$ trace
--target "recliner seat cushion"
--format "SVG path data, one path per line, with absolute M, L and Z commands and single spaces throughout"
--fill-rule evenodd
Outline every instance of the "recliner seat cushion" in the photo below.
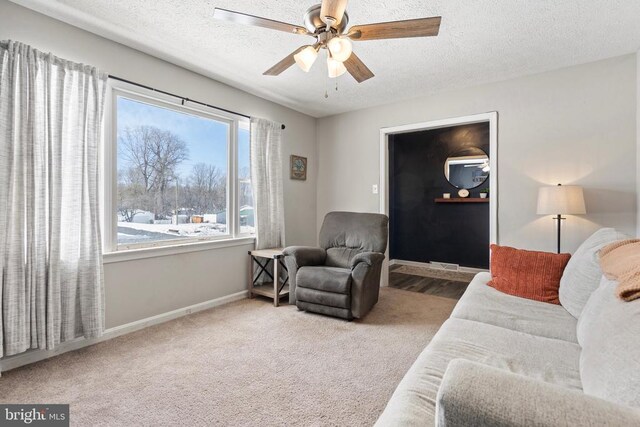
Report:
M 343 268 L 322 266 L 307 266 L 299 269 L 297 273 L 296 280 L 297 287 L 301 287 L 320 291 L 344 294 L 350 294 L 351 284 L 351 270 Z

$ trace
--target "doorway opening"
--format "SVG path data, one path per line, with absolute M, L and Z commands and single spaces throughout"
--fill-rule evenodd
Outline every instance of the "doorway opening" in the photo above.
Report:
M 389 285 L 389 265 L 393 271 L 423 269 L 421 273 L 409 272 L 423 277 L 405 281 L 410 290 L 439 288 L 448 293 L 453 288 L 444 286 L 443 282 L 465 280 L 476 272 L 489 268 L 489 244 L 498 242 L 497 211 L 498 207 L 497 168 L 497 112 L 487 113 L 380 129 L 380 173 L 380 212 L 390 216 L 390 231 L 387 263 L 383 271 L 383 285 Z

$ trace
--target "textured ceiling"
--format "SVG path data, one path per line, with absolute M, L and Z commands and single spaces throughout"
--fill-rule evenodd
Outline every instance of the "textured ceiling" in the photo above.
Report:
M 441 15 L 443 19 L 439 37 L 358 42 L 354 43 L 354 50 L 377 76 L 359 85 L 347 73 L 338 79 L 339 90 L 335 92 L 335 81 L 326 78 L 326 63 L 319 60 L 308 74 L 294 66 L 278 77 L 263 76 L 262 72 L 301 45 L 313 40 L 309 37 L 212 20 L 213 7 L 220 7 L 301 25 L 304 11 L 320 0 L 254 0 L 250 1 L 208 0 L 11 0 L 17 3 L 160 57 L 229 84 L 311 115 L 319 117 L 453 89 L 525 75 L 634 52 L 640 49 L 640 0 L 351 0 L 348 7 L 351 25 Z M 330 96 L 325 100 L 324 93 L 327 88 Z

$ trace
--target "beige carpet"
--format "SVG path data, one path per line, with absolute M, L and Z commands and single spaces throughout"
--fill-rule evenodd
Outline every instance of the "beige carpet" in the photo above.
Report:
M 379 303 L 364 320 L 349 322 L 299 311 L 293 306 L 274 307 L 265 300 L 244 300 L 176 320 L 45 361 L 4 373 L 0 381 L 0 403 L 71 403 L 71 425 L 93 426 L 172 425 L 200 426 L 209 425 L 301 425 L 368 426 L 375 422 L 401 378 L 450 313 L 455 304 L 453 300 L 394 289 L 383 288 Z

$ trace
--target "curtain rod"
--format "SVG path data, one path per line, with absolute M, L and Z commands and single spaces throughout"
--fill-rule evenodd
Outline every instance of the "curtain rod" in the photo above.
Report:
M 112 75 L 107 76 L 111 79 L 119 81 L 159 93 L 177 98 L 182 100 L 182 103 L 184 106 L 184 102 L 190 102 L 236 115 L 248 118 L 252 118 L 250 116 L 223 108 L 215 106 L 202 102 L 194 100 L 165 91 L 157 89 L 125 79 Z M 282 123 L 282 129 L 285 129 L 285 125 Z

